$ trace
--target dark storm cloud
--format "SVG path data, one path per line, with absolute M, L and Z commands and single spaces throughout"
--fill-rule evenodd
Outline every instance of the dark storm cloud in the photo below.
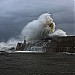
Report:
M 74 34 L 74 1 L 72 0 L 0 0 L 0 40 L 3 39 L 7 39 L 9 38 L 17 35 L 20 34 L 21 31 L 24 26 L 29 22 L 35 19 L 37 19 L 37 17 L 43 13 L 48 12 L 49 12 L 53 15 L 51 15 L 56 23 L 57 24 L 57 28 L 62 27 L 62 29 L 66 31 L 68 35 L 69 34 Z

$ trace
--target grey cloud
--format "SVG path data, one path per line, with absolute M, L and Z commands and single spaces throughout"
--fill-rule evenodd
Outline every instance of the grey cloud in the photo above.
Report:
M 53 14 L 54 20 L 55 18 L 57 22 L 60 23 L 74 23 L 74 12 L 72 11 L 62 11 L 64 12 L 55 13 Z
M 61 29 L 65 31 L 67 35 L 74 35 L 74 23 L 63 23 L 61 24 L 57 24 L 56 27 L 57 29 Z
M 38 15 L 39 17 L 42 13 L 49 12 L 53 15 L 50 16 L 52 16 L 58 27 L 62 27 L 64 31 L 65 30 L 66 30 L 68 34 L 72 34 L 74 33 L 74 29 L 72 29 L 74 25 L 74 19 L 73 15 L 74 17 L 74 11 L 75 13 L 74 8 L 74 4 L 73 0 L 0 0 L 0 36 L 1 34 L 0 38 L 5 38 L 5 39 L 10 37 L 15 36 L 19 34 L 20 34 L 21 31 L 24 26 L 29 22 L 33 20 L 38 18 Z M 66 24 L 68 27 L 67 29 L 65 26 Z M 70 25 L 72 25 L 72 28 L 70 29 Z M 69 29 L 71 30 L 69 32 L 68 28 Z

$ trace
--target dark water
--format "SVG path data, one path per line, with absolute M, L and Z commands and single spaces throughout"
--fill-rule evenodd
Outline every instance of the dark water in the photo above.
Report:
M 69 55 L 61 53 L 15 53 L 13 54 L 0 54 L 0 75 L 75 75 L 75 55 Z

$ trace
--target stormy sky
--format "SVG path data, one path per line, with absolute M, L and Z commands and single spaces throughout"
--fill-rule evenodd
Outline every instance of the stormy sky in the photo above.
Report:
M 37 17 L 44 13 L 48 12 L 52 14 L 53 15 L 51 15 L 54 20 L 54 21 L 56 24 L 56 28 L 64 30 L 69 35 L 75 35 L 74 30 L 75 29 L 74 18 L 75 15 L 74 14 L 75 10 L 74 9 L 75 5 L 74 7 L 74 0 L 0 0 L 0 41 L 5 41 L 12 37 L 18 36 L 22 30 L 25 25 L 29 22 L 33 20 L 39 18 Z

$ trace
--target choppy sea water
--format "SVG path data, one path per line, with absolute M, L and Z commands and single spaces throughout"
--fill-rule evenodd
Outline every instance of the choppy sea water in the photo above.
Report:
M 75 55 L 71 54 L 59 53 L 3 53 L 5 54 L 0 54 L 0 75 L 75 75 Z

